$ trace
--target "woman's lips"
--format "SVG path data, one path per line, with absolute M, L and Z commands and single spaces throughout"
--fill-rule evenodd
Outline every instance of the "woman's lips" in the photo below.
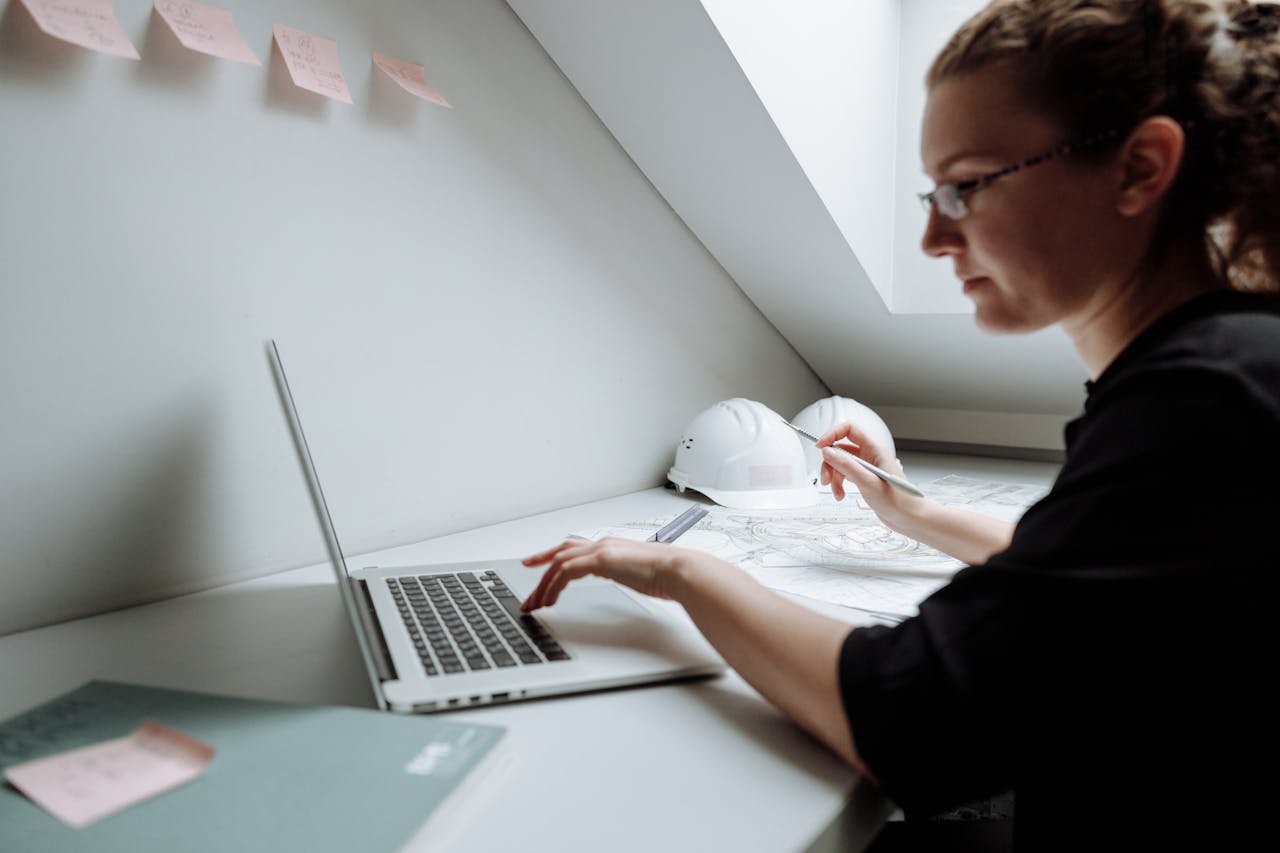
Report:
M 962 278 L 962 290 L 966 295 L 989 280 L 985 277 Z

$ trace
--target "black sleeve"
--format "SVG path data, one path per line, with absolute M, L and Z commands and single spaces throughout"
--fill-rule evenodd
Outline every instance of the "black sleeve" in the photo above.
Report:
M 1206 589 L 1221 586 L 1222 572 L 1276 565 L 1276 545 L 1261 553 L 1257 535 L 1224 546 L 1223 525 L 1264 531 L 1276 525 L 1274 498 L 1257 501 L 1259 486 L 1249 465 L 1226 465 L 1207 482 L 1196 458 L 1207 448 L 1236 450 L 1247 460 L 1271 430 L 1231 380 L 1202 370 L 1156 371 L 1119 386 L 1073 427 L 1069 457 L 1049 495 L 1023 515 L 1008 550 L 958 573 L 951 583 L 920 604 L 919 615 L 896 626 L 855 629 L 846 639 L 838 664 L 842 697 L 857 749 L 887 791 L 903 808 L 933 811 L 1009 789 L 1027 774 L 1053 767 L 1064 773 L 1103 774 L 1104 744 L 1127 727 L 1139 742 L 1168 695 L 1181 666 L 1215 667 L 1217 651 L 1188 625 L 1189 614 L 1204 611 Z M 1240 590 L 1227 584 L 1221 606 L 1237 609 Z M 1204 572 L 1217 571 L 1213 584 L 1205 583 Z

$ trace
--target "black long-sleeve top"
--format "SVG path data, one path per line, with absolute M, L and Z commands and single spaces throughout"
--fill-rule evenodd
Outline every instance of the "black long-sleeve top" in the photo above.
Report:
M 961 571 L 900 626 L 854 629 L 843 646 L 839 666 L 843 698 L 857 749 L 889 794 L 909 813 L 937 810 L 1012 789 L 1015 793 L 1015 841 L 1018 849 L 1236 849 L 1230 840 L 1256 826 L 1268 835 L 1280 814 L 1280 678 L 1277 574 L 1280 570 L 1280 303 L 1273 297 L 1217 291 L 1186 303 L 1145 329 L 1087 388 L 1084 414 L 1066 426 L 1066 460 L 1049 494 L 1023 515 L 1006 550 Z

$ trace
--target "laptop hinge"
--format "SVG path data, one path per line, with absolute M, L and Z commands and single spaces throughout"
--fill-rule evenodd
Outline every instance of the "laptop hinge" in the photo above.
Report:
M 395 668 L 365 581 L 352 578 L 348 580 L 355 598 L 359 605 L 357 609 L 359 613 L 362 629 L 367 639 L 379 679 L 383 682 L 397 680 Z

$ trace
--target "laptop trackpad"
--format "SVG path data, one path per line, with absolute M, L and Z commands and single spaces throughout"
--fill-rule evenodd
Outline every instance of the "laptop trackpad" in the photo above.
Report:
M 669 654 L 682 645 L 678 640 L 693 631 L 669 618 L 657 615 L 646 609 L 613 584 L 608 582 L 567 587 L 554 606 L 536 611 L 535 615 L 544 621 L 555 637 L 571 651 L 574 645 L 636 650 L 649 649 Z

